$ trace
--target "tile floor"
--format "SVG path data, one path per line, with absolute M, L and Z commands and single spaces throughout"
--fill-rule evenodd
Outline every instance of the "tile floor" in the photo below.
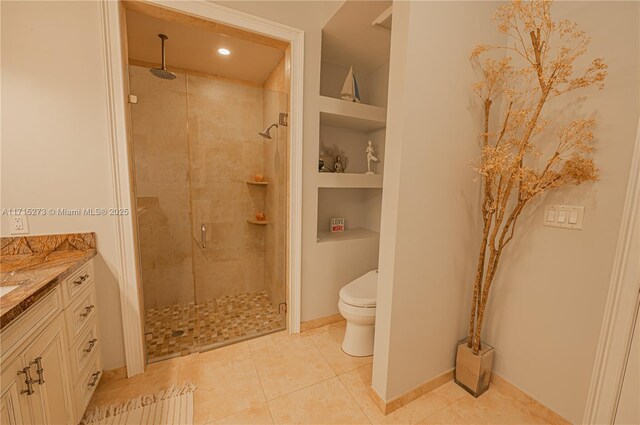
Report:
M 284 314 L 279 314 L 277 309 L 273 306 L 267 294 L 263 292 L 237 294 L 209 300 L 202 303 L 179 304 L 146 310 L 145 315 L 145 331 L 147 356 L 150 362 L 157 361 L 196 351 L 198 347 L 204 347 L 216 344 L 224 344 L 236 340 L 284 329 Z
M 296 335 L 280 332 L 214 350 L 171 359 L 149 365 L 145 374 L 128 379 L 102 380 L 90 404 L 90 408 L 158 391 L 171 385 L 192 381 L 197 385 L 194 408 L 196 424 L 546 424 L 547 422 L 522 403 L 493 387 L 476 400 L 455 384 L 450 382 L 386 416 L 379 411 L 369 396 L 372 358 L 354 358 L 346 355 L 339 349 L 344 331 L 344 321 Z

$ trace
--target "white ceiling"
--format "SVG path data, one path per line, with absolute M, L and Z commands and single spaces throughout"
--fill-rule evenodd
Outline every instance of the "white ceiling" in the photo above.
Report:
M 389 61 L 391 31 L 379 26 L 373 26 L 372 22 L 381 14 L 392 5 L 392 1 L 364 1 L 346 1 L 342 7 L 338 10 L 323 28 L 322 45 L 322 57 L 324 61 L 347 68 L 353 64 L 355 72 L 361 75 L 369 73 Z
M 263 83 L 283 55 L 284 50 L 220 34 L 200 27 L 165 21 L 127 9 L 127 33 L 129 58 L 157 64 L 161 63 L 161 41 L 157 34 L 162 33 L 168 36 L 165 46 L 167 67 L 174 67 L 209 73 L 259 83 Z M 217 49 L 225 47 L 231 51 L 230 55 L 224 56 L 217 53 Z

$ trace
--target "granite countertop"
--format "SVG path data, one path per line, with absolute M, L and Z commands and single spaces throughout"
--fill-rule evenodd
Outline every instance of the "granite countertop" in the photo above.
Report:
M 2 238 L 2 251 L 0 257 L 0 289 L 3 294 L 0 298 L 0 329 L 3 329 L 35 303 L 46 295 L 61 282 L 97 254 L 95 247 L 95 237 L 94 233 L 84 234 L 41 236 L 34 236 L 15 238 Z

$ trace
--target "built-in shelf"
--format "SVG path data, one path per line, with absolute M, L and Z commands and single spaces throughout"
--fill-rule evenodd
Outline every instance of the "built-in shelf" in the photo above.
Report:
M 252 219 L 248 219 L 247 222 L 251 224 L 258 225 L 265 225 L 269 224 L 269 222 L 265 220 L 260 221 Z
M 333 173 L 325 172 L 323 173 L 318 173 L 318 187 L 325 188 L 382 188 L 383 176 L 378 174 L 340 173 Z
M 247 184 L 254 185 L 258 185 L 262 186 L 267 185 L 270 183 L 266 181 L 261 182 L 251 181 L 246 181 Z
M 317 242 L 321 243 L 326 242 L 333 242 L 353 240 L 362 239 L 375 238 L 379 238 L 379 233 L 369 229 L 363 228 L 351 228 L 353 229 L 348 229 L 342 232 L 318 231 Z
M 386 108 L 379 107 L 360 103 L 351 102 L 325 96 L 319 96 L 320 120 L 320 124 L 324 126 L 345 128 L 369 132 L 381 129 L 386 126 Z

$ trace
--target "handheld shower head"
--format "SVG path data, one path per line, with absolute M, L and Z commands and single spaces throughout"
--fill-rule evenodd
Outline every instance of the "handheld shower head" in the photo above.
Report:
M 151 68 L 150 71 L 153 75 L 162 79 L 171 80 L 176 79 L 176 74 L 166 69 L 165 58 L 165 45 L 164 47 L 165 41 L 169 38 L 164 34 L 157 34 L 161 40 L 162 48 L 162 60 L 160 68 Z
M 274 123 L 267 127 L 263 132 L 259 132 L 258 134 L 264 138 L 267 139 L 272 139 L 270 132 L 271 128 L 275 127 L 278 128 L 278 125 Z

